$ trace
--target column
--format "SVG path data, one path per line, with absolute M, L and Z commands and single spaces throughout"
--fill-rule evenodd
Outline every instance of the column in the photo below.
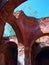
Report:
M 25 65 L 31 65 L 31 52 L 30 47 L 26 46 L 28 47 L 25 47 Z
M 18 60 L 17 65 L 25 65 L 24 62 L 25 55 L 24 50 L 24 45 L 20 43 L 18 45 L 18 58 L 17 62 Z
M 31 65 L 31 54 L 30 47 L 27 46 L 27 47 L 21 44 L 18 44 L 18 60 L 17 65 Z

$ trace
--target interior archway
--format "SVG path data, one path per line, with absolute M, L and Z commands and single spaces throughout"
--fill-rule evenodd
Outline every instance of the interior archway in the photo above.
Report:
M 43 36 L 39 38 L 35 41 L 33 47 L 32 45 L 31 57 L 31 61 L 32 65 L 49 65 L 49 61 L 48 63 L 49 59 L 49 36 L 47 35 L 45 36 Z
M 6 22 L 5 27 L 4 25 L 4 30 L 8 29 L 7 30 L 6 35 L 5 33 L 4 35 L 5 31 L 3 33 L 4 38 L 6 36 L 10 36 L 16 35 L 18 39 L 19 42 L 22 42 L 23 40 L 22 34 L 19 28 L 16 23 Z M 11 29 L 12 31 L 12 35 L 10 35 L 10 32 L 9 35 L 7 35 L 9 29 L 10 30 Z M 8 23 L 8 27 L 7 25 Z M 6 28 L 7 27 L 9 28 Z
M 8 65 L 17 65 L 17 61 L 18 53 L 18 49 L 17 45 L 13 42 L 7 42 L 9 43 L 5 44 L 6 45 L 6 49 L 4 50 L 6 50 L 5 55 L 5 64 Z

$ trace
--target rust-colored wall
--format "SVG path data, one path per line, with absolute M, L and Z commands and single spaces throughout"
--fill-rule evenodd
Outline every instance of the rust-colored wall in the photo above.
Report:
M 12 40 L 12 43 L 14 39 L 14 41 L 18 47 L 18 48 L 22 47 L 21 48 L 23 47 L 23 49 L 21 49 L 20 55 L 21 53 L 23 54 L 20 56 L 18 51 L 18 55 L 21 59 L 21 56 L 24 54 L 24 58 L 22 58 L 23 60 L 23 64 L 22 61 L 18 60 L 24 65 L 33 65 L 31 64 L 35 65 L 35 63 L 34 59 L 38 53 L 39 52 L 41 48 L 37 46 L 34 47 L 34 49 L 32 48 L 35 43 L 34 43 L 36 39 L 44 35 L 48 35 L 49 33 L 49 17 L 39 18 L 30 17 L 25 15 L 23 11 L 18 11 L 14 13 L 13 12 L 14 8 L 22 2 L 24 1 L 20 0 L 16 1 L 18 0 L 9 0 L 5 5 L 0 11 L 0 22 L 1 20 L 0 27 L 0 42 L 1 40 L 0 49 L 0 53 L 2 53 L 6 55 L 6 47 L 9 45 L 5 43 L 9 42 L 8 41 Z M 11 25 L 12 25 L 13 28 L 16 34 L 15 38 L 12 37 L 12 39 L 9 38 L 11 37 L 9 37 L 5 39 L 3 37 L 4 26 L 6 22 L 6 21 Z M 7 57 L 9 56 L 5 56 L 6 59 L 4 59 L 8 61 L 7 58 L 9 59 L 9 61 L 10 65 L 13 65 L 14 62 L 15 64 L 14 60 L 13 60 L 10 58 L 8 57 L 10 57 L 12 56 Z M 16 38 L 17 36 L 18 41 L 17 43 Z M 38 50 L 37 52 L 33 52 L 37 50 Z M 20 47 L 19 45 L 20 43 Z M 34 58 L 33 57 L 34 55 Z

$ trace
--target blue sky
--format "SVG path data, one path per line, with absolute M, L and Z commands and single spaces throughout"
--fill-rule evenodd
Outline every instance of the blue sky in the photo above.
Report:
M 23 3 L 14 9 L 14 13 L 15 12 L 18 10 L 23 10 L 26 15 L 29 16 L 35 17 L 38 18 L 49 16 L 49 0 L 27 0 L 27 1 Z M 15 34 L 15 33 L 11 26 L 7 23 L 6 23 L 5 27 L 4 36 L 16 35 Z M 12 31 L 12 32 L 11 33 L 11 31 Z
M 38 18 L 42 17 L 49 16 L 49 0 L 27 0 L 27 1 L 23 3 L 19 6 L 17 8 L 16 7 L 14 11 L 21 10 L 23 10 L 24 11 L 26 15 L 30 16 L 34 16 Z
M 3 37 L 15 35 L 15 33 L 11 25 L 7 23 L 6 23 L 4 28 L 4 32 Z

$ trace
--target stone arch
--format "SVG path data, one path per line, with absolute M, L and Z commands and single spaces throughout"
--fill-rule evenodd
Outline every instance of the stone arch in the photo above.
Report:
M 6 22 L 9 23 L 12 27 L 15 32 L 19 42 L 22 42 L 23 40 L 22 34 L 20 29 L 16 22 L 13 21 L 9 22 L 10 21 Z M 16 21 L 16 20 L 15 19 L 15 21 Z M 13 22 L 13 23 L 12 24 L 12 22 Z
M 7 24 L 8 23 L 11 25 L 15 32 L 19 42 L 22 42 L 23 41 L 23 37 L 19 26 L 17 25 L 16 20 L 17 19 L 9 18 L 11 20 L 7 20 Z M 3 22 L 4 19 L 3 18 L 1 22 L 2 22 L 1 28 L 3 28 L 3 30 L 0 31 L 0 34 L 2 34 L 0 37 L 2 36 L 3 38 L 4 27 L 6 22 L 6 21 Z M 12 17 L 12 16 L 11 15 L 11 17 Z M 14 16 L 13 15 L 13 17 L 14 17 Z M 12 21 L 12 19 L 13 19 L 13 20 Z M 1 24 L 1 23 L 0 22 L 0 24 Z
M 0 62 L 2 65 L 6 64 L 6 65 L 10 64 L 11 65 L 17 65 L 17 61 L 18 51 L 18 47 L 16 43 L 12 41 L 8 41 L 7 43 L 0 45 L 0 56 L 1 54 L 0 58 L 1 62 Z
M 49 36 L 49 32 L 47 33 L 45 33 L 39 32 L 38 35 L 37 35 L 33 38 L 32 36 L 31 43 L 30 47 L 32 47 L 32 46 L 37 39 L 43 36 L 47 36 L 45 35 Z
M 32 44 L 31 56 L 31 63 L 34 65 L 38 65 L 39 60 L 38 57 L 39 55 L 39 58 L 41 54 L 48 53 L 49 51 L 49 40 L 48 40 L 44 42 L 36 42 L 35 40 L 33 46 Z M 44 51 L 45 50 L 45 52 L 41 52 Z M 41 59 L 40 62 L 41 64 Z M 46 59 L 45 61 L 47 62 Z M 46 51 L 47 49 L 47 53 Z M 37 56 L 37 60 L 36 58 Z M 46 35 L 46 34 L 45 33 L 45 35 Z M 44 35 L 43 34 L 43 36 L 44 36 Z M 48 36 L 48 35 L 47 34 L 47 36 Z M 48 39 L 49 39 L 49 38 L 48 37 Z M 43 56 L 44 56 L 44 55 L 43 54 Z M 46 55 L 46 57 L 47 57 L 47 56 Z M 37 63 L 37 61 L 38 61 L 38 62 Z M 44 61 L 43 60 L 43 62 L 44 62 Z
M 5 45 L 4 43 L 5 51 L 5 63 L 8 64 L 13 65 L 11 64 L 16 65 L 17 65 L 17 61 L 18 51 L 18 47 L 16 43 L 12 41 L 7 42 Z
M 20 29 L 18 25 L 17 24 L 17 23 L 12 24 L 14 23 L 10 23 L 8 22 L 12 27 L 13 28 L 15 32 L 19 42 L 22 42 L 23 41 L 23 37 Z
M 23 41 L 23 37 L 19 26 L 17 25 L 17 21 L 12 14 L 7 20 L 4 21 L 4 25 L 2 26 L 3 30 L 1 32 L 2 33 L 2 37 L 3 37 L 4 26 L 5 26 L 6 21 L 7 21 L 8 24 L 10 24 L 15 32 L 19 42 L 22 42 Z M 4 19 L 3 18 L 1 22 L 3 22 Z M 3 23 L 2 23 L 3 24 Z
M 0 12 L 0 18 L 2 21 L 2 22 L 6 23 L 7 22 L 12 26 L 15 31 L 16 35 L 17 33 L 18 40 L 22 42 L 23 39 L 22 34 L 19 27 L 16 22 L 16 20 L 13 15 L 14 8 L 15 8 L 22 3 L 26 1 L 27 0 L 19 0 L 21 1 L 17 0 L 18 1 L 14 0 L 15 1 L 11 0 L 8 0 L 7 4 L 6 2 L 7 0 L 6 1 L 2 0 L 0 3 L 1 3 Z M 5 27 L 3 26 L 2 26 L 3 28 Z M 3 2 L 3 3 L 2 4 L 2 2 Z M 6 4 L 5 5 L 5 3 L 6 3 Z M 1 9 L 1 7 L 2 7 L 2 8 Z M 16 32 L 16 30 L 17 30 L 17 31 Z

